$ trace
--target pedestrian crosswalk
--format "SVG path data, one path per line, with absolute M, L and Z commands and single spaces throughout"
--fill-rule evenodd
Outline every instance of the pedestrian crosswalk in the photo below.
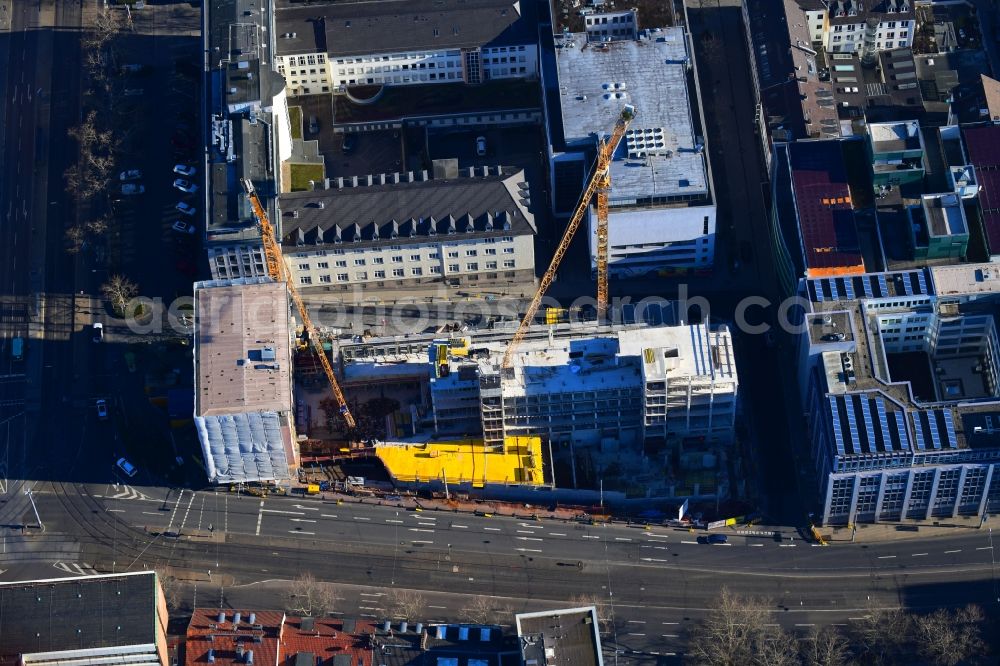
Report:
M 89 564 L 84 562 L 82 563 L 58 561 L 53 564 L 53 567 L 68 573 L 81 576 L 90 575 L 94 575 L 98 573 L 96 569 Z
M 117 491 L 113 494 L 104 496 L 108 499 L 123 500 L 132 500 L 149 501 L 153 499 L 127 484 L 121 484 L 115 487 Z

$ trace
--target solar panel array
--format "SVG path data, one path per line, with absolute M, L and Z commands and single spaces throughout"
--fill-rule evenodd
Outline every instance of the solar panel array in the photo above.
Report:
M 812 302 L 851 300 L 858 298 L 872 299 L 887 298 L 901 295 L 910 296 L 931 295 L 932 291 L 927 276 L 926 269 L 888 273 L 869 273 L 865 275 L 818 278 L 808 281 L 809 296 Z M 890 290 L 890 285 L 895 288 Z
M 831 415 L 834 440 L 838 456 L 850 455 L 888 453 L 910 449 L 909 440 L 905 425 L 904 413 L 897 409 L 889 409 L 884 398 L 880 394 L 862 394 L 828 395 L 828 401 Z
M 911 416 L 914 427 L 915 444 L 918 451 L 950 449 L 958 449 L 958 442 L 954 425 L 954 417 L 951 409 L 935 409 L 919 412 L 914 412 Z

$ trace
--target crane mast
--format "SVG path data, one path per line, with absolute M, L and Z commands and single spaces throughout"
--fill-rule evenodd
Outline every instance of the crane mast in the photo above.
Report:
M 241 183 L 249 198 L 254 216 L 259 224 L 267 271 L 270 277 L 275 281 L 284 282 L 297 309 L 305 331 L 326 375 L 341 414 L 350 429 L 356 428 L 356 422 L 350 411 L 331 364 L 327 357 L 317 332 L 306 307 L 294 284 L 292 276 L 285 266 L 280 246 L 273 227 L 250 179 L 242 178 Z
M 570 244 L 594 196 L 597 195 L 597 255 L 598 313 L 599 321 L 603 320 L 607 309 L 607 209 L 611 158 L 635 115 L 635 108 L 627 104 L 623 109 L 608 140 L 600 143 L 594 168 L 579 201 L 559 243 L 556 248 L 549 266 L 542 277 L 516 332 L 507 347 L 500 367 L 505 370 L 511 367 L 514 353 L 526 334 Z

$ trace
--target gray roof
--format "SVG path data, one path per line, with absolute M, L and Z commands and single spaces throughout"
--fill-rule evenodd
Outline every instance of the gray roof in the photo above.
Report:
M 502 45 L 531 43 L 535 41 L 536 20 L 533 12 L 534 3 L 511 0 L 378 0 L 369 2 L 339 2 L 278 7 L 276 11 L 276 31 L 277 55 L 326 52 L 331 56 L 356 55 L 438 49 L 455 49 L 493 44 Z M 525 11 L 530 12 L 519 20 Z
M 522 655 L 527 663 L 534 659 L 537 663 L 564 666 L 597 666 L 601 663 L 600 656 L 600 641 L 594 620 L 596 613 L 593 607 L 520 614 L 516 616 L 518 634 L 522 641 Z
M 368 247 L 383 244 L 413 244 L 439 236 L 474 237 L 535 234 L 534 217 L 528 207 L 529 192 L 523 171 L 508 171 L 502 176 L 492 169 L 493 175 L 368 185 L 292 193 L 280 196 L 282 241 L 286 245 L 318 245 L 350 243 L 352 247 Z
M 53 651 L 120 647 L 155 644 L 157 622 L 155 573 L 149 572 L 0 583 L 0 656 Z

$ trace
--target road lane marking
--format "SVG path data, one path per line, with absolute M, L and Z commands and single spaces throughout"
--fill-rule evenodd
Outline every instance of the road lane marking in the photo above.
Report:
M 446 606 L 434 605 L 428 605 L 428 608 L 441 609 L 447 609 L 447 607 Z
M 669 535 L 665 534 L 653 533 L 646 533 L 645 537 L 646 536 L 650 538 L 669 538 Z
M 384 595 L 384 593 L 360 593 L 359 596 L 379 597 Z
M 519 548 L 515 548 L 516 551 L 523 552 L 541 553 L 543 551 L 539 549 Z
M 560 533 L 550 532 L 549 535 L 553 536 L 557 536 L 564 537 L 568 535 L 564 533 Z
M 685 540 L 680 543 L 685 544 L 693 544 L 697 545 L 698 542 L 697 541 L 693 541 Z
M 143 511 L 142 514 L 145 515 L 152 515 L 159 516 L 164 515 L 160 512 L 151 512 Z
M 318 521 L 314 519 L 295 518 L 291 518 L 290 521 L 293 522 L 315 523 Z
M 916 554 L 911 554 L 912 557 L 928 556 L 928 553 L 914 553 Z
M 367 517 L 353 516 L 353 520 L 364 521 L 371 521 L 370 517 Z
M 628 620 L 627 623 L 636 624 L 644 624 L 647 622 L 644 620 Z
M 295 511 L 278 510 L 262 508 L 261 510 L 262 512 L 279 514 L 292 515 L 305 515 L 303 512 Z
M 261 500 L 260 503 L 256 527 L 255 535 L 258 536 L 260 535 L 262 519 L 263 514 L 264 500 Z
M 535 525 L 524 523 L 519 523 L 519 526 L 522 527 L 531 529 L 535 530 L 544 529 L 544 526 L 539 525 Z
M 962 550 L 960 549 L 954 549 L 956 550 L 952 550 L 944 551 L 945 554 L 952 554 L 962 552 Z
M 427 520 L 432 521 L 436 520 L 436 517 L 430 516 L 424 516 L 420 514 L 411 514 L 410 517 L 417 520 Z
M 602 538 L 598 535 L 582 535 L 582 538 L 593 539 L 599 539 Z
M 490 527 L 484 527 L 483 529 L 487 531 L 493 531 L 498 532 L 502 530 L 500 528 Z
M 987 546 L 983 547 L 977 547 L 976 550 L 992 550 L 993 548 L 993 546 Z
M 333 518 L 335 519 L 339 517 L 335 514 L 320 514 L 321 517 L 328 518 Z
M 459 529 L 468 529 L 468 525 L 452 524 L 451 527 Z
M 293 507 L 304 510 L 318 511 L 321 510 L 317 507 L 312 507 L 306 506 L 299 504 L 293 504 Z
M 631 538 L 619 537 L 615 537 L 615 541 L 618 541 L 629 542 L 633 540 Z
M 434 530 L 430 529 L 413 528 L 409 528 L 409 531 L 419 532 L 430 533 L 434 533 Z
M 538 541 L 543 541 L 543 538 L 533 537 L 525 537 L 521 536 L 523 537 L 516 537 L 517 540 Z
M 748 544 L 749 547 L 762 547 L 765 545 L 761 543 L 751 543 L 753 544 Z
M 289 530 L 288 532 L 292 534 L 303 535 L 315 535 L 315 533 L 313 532 L 307 531 Z
M 779 544 L 779 547 L 796 547 L 797 544 Z
M 126 511 L 123 509 L 107 509 L 107 512 L 118 512 L 122 513 Z
M 532 534 L 535 532 L 528 530 L 516 530 L 516 533 L 521 534 Z
M 421 522 L 417 525 L 424 526 L 436 527 L 436 523 L 430 522 Z
M 385 523 L 400 524 L 404 524 L 404 521 L 400 520 L 390 519 L 386 519 Z
M 639 633 L 631 632 L 627 635 L 634 636 L 645 636 L 645 633 Z
M 677 638 L 680 636 L 676 634 L 661 634 L 661 637 L 668 638 Z
M 878 559 L 892 559 L 896 558 L 896 555 L 888 555 L 884 556 L 879 556 Z
M 816 625 L 812 623 L 811 623 L 798 623 L 793 626 L 800 627 L 812 627 Z
M 661 623 L 664 625 L 677 625 L 680 623 L 676 622 L 667 622 L 665 621 Z
M 412 540 L 412 543 L 417 544 L 417 543 L 424 544 L 431 544 L 435 543 L 433 541 L 423 540 Z
M 660 558 L 653 558 L 645 557 L 640 559 L 643 561 L 654 562 L 664 563 L 668 561 L 668 560 Z

